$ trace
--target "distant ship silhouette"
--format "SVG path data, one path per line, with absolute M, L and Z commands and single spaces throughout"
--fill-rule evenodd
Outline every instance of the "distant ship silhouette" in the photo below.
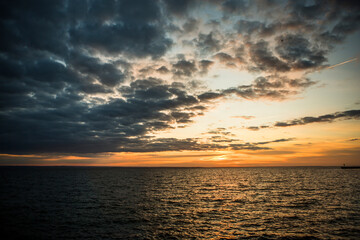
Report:
M 355 169 L 360 168 L 360 166 L 345 166 L 345 163 L 342 167 L 341 165 L 341 169 Z

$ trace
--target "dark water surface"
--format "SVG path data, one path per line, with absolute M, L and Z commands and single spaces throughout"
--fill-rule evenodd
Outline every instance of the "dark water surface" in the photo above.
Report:
M 242 239 L 246 238 L 265 239 L 360 239 L 360 169 L 347 170 L 338 168 L 107 168 L 85 167 L 0 167 L 0 205 L 1 235 L 16 239 L 209 239 Z

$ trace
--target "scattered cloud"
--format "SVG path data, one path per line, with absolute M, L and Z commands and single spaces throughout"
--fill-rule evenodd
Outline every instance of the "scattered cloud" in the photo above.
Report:
M 352 119 L 359 120 L 360 118 L 360 110 L 347 110 L 349 111 L 336 112 L 331 114 L 327 114 L 316 117 L 310 116 L 300 118 L 286 121 L 276 122 L 273 124 L 269 126 L 251 126 L 246 129 L 256 131 L 262 129 L 260 128 L 279 127 L 288 127 L 292 126 L 305 125 L 315 123 L 322 123 L 324 122 L 329 123 L 338 120 L 347 120 Z M 357 140 L 356 138 L 354 141 Z
M 276 127 L 284 127 L 300 125 L 304 125 L 313 123 L 326 122 L 331 122 L 335 120 L 341 120 L 356 119 L 360 119 L 360 110 L 347 110 L 349 111 L 338 112 L 330 114 L 322 115 L 317 117 L 313 117 L 309 116 L 298 119 L 282 122 L 277 122 L 273 125 Z
M 230 144 L 233 150 L 255 150 L 253 151 L 260 150 L 269 150 L 273 148 L 267 147 L 262 146 L 265 145 L 272 143 L 285 142 L 286 142 L 294 140 L 294 138 L 288 138 L 286 139 L 279 139 L 271 141 L 260 142 L 250 143 L 232 144 Z
M 179 61 L 173 64 L 172 67 L 174 76 L 179 77 L 192 77 L 194 73 L 196 73 L 198 70 L 195 62 L 194 61 L 180 60 Z
M 259 77 L 254 80 L 252 84 L 248 85 L 241 85 L 237 87 L 231 88 L 226 89 L 215 92 L 206 92 L 198 95 L 199 100 L 205 101 L 217 99 L 226 96 L 233 95 L 233 94 L 241 98 L 252 100 L 260 99 L 277 100 L 283 100 L 289 98 L 290 96 L 298 94 L 308 87 L 310 87 L 316 83 L 308 78 L 299 78 L 291 79 L 287 77 L 276 75 L 271 75 L 264 77 Z

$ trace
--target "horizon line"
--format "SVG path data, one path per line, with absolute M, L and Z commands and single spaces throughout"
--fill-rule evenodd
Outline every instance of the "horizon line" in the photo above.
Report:
M 0 165 L 0 167 L 74 167 L 76 168 L 80 167 L 101 168 L 271 168 L 282 167 L 286 168 L 295 167 L 342 167 L 345 165 L 293 165 L 285 166 L 281 165 L 265 166 L 120 166 L 98 165 L 97 166 L 91 165 L 24 165 L 20 164 L 22 165 Z M 346 165 L 346 167 L 356 167 L 360 165 L 358 165 Z

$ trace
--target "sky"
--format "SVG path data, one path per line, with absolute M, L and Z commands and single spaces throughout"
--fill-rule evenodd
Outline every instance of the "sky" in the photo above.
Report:
M 41 0 L 9 1 L 0 2 L 0 165 L 44 165 L 166 167 L 241 167 L 264 166 L 321 166 L 360 165 L 360 66 L 360 5 L 358 1 L 338 1 L 222 0 L 152 0 L 87 0 Z

